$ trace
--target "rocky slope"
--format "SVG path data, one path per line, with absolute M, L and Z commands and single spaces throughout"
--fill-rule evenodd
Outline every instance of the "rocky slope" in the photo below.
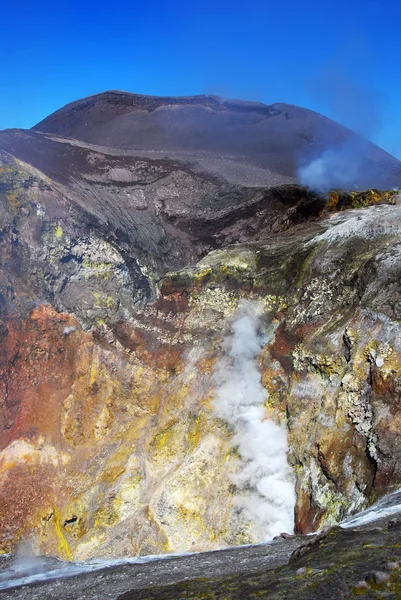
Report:
M 401 377 L 399 259 L 401 236 L 401 210 L 395 193 L 334 193 L 327 199 L 295 184 L 291 175 L 263 166 L 252 183 L 234 181 L 229 169 L 218 175 L 203 162 L 183 161 L 182 157 L 153 157 L 114 147 L 93 146 L 104 138 L 66 139 L 65 134 L 80 137 L 82 113 L 101 128 L 86 101 L 67 108 L 33 130 L 0 132 L 0 432 L 0 476 L 1 552 L 12 552 L 22 537 L 38 552 L 71 560 L 212 549 L 262 540 L 260 531 L 237 510 L 232 475 L 238 470 L 239 456 L 230 443 L 232 432 L 211 410 L 215 389 L 213 370 L 224 353 L 224 342 L 241 299 L 253 300 L 262 306 L 262 326 L 267 340 L 258 362 L 267 396 L 265 414 L 288 429 L 290 463 L 295 475 L 297 496 L 295 520 L 297 531 L 305 533 L 335 522 L 400 484 L 399 381 Z M 249 107 L 231 107 L 202 100 L 202 111 L 249 116 Z M 267 116 L 268 107 L 251 107 L 251 111 Z M 99 112 L 107 125 L 110 116 L 106 109 Z M 255 167 L 244 161 L 247 177 Z M 385 176 L 396 177 L 387 164 Z
M 242 546 L 219 551 L 157 558 L 105 562 L 99 561 L 82 565 L 63 563 L 47 558 L 26 559 L 19 557 L 16 561 L 5 558 L 0 560 L 3 570 L 0 574 L 0 590 L 4 599 L 11 600 L 39 597 L 44 600 L 96 600 L 100 597 L 104 600 L 215 599 L 267 598 L 271 600 L 295 596 L 306 600 L 363 597 L 367 599 L 396 598 L 400 596 L 401 571 L 400 562 L 400 491 L 387 497 L 366 512 L 347 522 L 314 536 L 295 536 L 276 539 L 269 543 L 252 546 Z

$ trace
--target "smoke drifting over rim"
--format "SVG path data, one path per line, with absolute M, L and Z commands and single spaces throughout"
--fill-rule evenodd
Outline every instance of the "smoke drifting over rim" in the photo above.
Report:
M 260 532 L 262 539 L 267 540 L 282 532 L 292 532 L 294 525 L 294 514 L 295 496 L 293 474 L 287 462 L 288 443 L 286 429 L 265 418 L 264 404 L 267 398 L 267 393 L 261 382 L 261 377 L 257 365 L 257 358 L 264 344 L 264 340 L 258 331 L 261 311 L 258 303 L 246 302 L 240 306 L 233 324 L 233 334 L 227 337 L 224 342 L 225 356 L 217 363 L 213 377 L 217 387 L 213 404 L 214 413 L 231 427 L 234 434 L 231 440 L 232 446 L 238 448 L 241 459 L 241 465 L 238 473 L 231 478 L 237 487 L 236 505 L 243 512 L 244 516 L 255 524 Z
M 372 187 L 370 182 L 375 182 L 374 186 L 379 187 L 380 178 L 370 159 L 369 140 L 375 142 L 382 128 L 382 117 L 384 109 L 383 99 L 375 90 L 372 84 L 359 74 L 350 72 L 347 65 L 349 57 L 345 56 L 326 65 L 324 69 L 314 77 L 310 84 L 310 96 L 314 105 L 319 105 L 328 116 L 348 128 L 350 135 L 345 139 L 327 139 L 320 152 L 309 160 L 305 157 L 300 157 L 297 175 L 299 183 L 319 192 L 325 193 L 331 189 L 358 189 L 358 184 L 364 181 L 369 182 L 363 187 Z
M 339 146 L 328 149 L 308 164 L 299 168 L 297 173 L 299 183 L 304 186 L 308 186 L 315 191 L 325 193 L 331 189 L 358 189 L 357 182 L 363 179 L 363 172 L 367 157 L 367 148 L 368 144 L 363 139 L 356 137 L 348 140 Z

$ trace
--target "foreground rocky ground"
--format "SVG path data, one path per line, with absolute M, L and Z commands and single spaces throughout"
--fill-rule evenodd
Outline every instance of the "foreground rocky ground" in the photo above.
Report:
M 337 526 L 315 536 L 298 536 L 255 546 L 233 548 L 221 551 L 157 559 L 139 564 L 124 564 L 104 567 L 90 573 L 72 574 L 67 577 L 38 582 L 20 581 L 15 588 L 12 582 L 0 584 L 9 587 L 0 592 L 0 597 L 7 599 L 25 599 L 34 597 L 43 600 L 146 600 L 227 599 L 234 600 L 265 598 L 270 600 L 294 597 L 309 600 L 363 597 L 367 599 L 401 598 L 401 521 L 399 517 L 400 493 L 392 496 L 387 503 L 391 506 L 398 503 L 393 514 L 387 515 L 379 510 L 372 520 L 367 519 L 351 522 L 344 529 Z M 20 563 L 19 569 L 22 574 L 29 575 L 45 570 L 36 563 L 32 562 L 25 567 Z M 13 561 L 3 559 L 3 578 L 7 577 L 7 563 Z M 58 566 L 53 562 L 46 565 L 48 571 Z
M 393 522 L 382 530 L 375 528 L 357 532 L 338 528 L 334 528 L 327 533 L 317 537 L 307 545 L 303 545 L 291 555 L 289 564 L 279 567 L 272 568 L 267 557 L 265 565 L 252 573 L 234 574 L 230 576 L 220 575 L 214 578 L 202 577 L 196 580 L 175 585 L 149 588 L 140 591 L 132 590 L 119 596 L 119 600 L 142 600 L 215 599 L 219 598 L 232 600 L 264 598 L 271 600 L 294 597 L 304 600 L 316 600 L 336 598 L 349 598 L 361 596 L 368 599 L 379 598 L 397 598 L 401 597 L 400 532 L 395 530 L 401 526 L 399 521 Z M 237 558 L 241 560 L 240 550 Z

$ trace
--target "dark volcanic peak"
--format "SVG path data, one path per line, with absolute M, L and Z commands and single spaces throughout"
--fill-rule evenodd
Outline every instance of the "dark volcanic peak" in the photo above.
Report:
M 66 105 L 33 127 L 33 129 L 45 132 L 54 132 L 57 124 L 78 111 L 86 111 L 96 108 L 107 111 L 107 109 L 124 112 L 126 110 L 141 110 L 152 112 L 163 106 L 200 106 L 221 112 L 232 110 L 239 111 L 257 112 L 266 116 L 274 116 L 287 109 L 294 109 L 308 113 L 312 111 L 280 103 L 269 106 L 259 102 L 247 101 L 236 99 L 227 99 L 214 95 L 170 96 L 155 96 L 136 94 L 116 90 L 112 90 L 83 98 Z
M 359 154 L 357 174 L 353 177 L 355 185 L 362 187 L 384 187 L 399 185 L 401 178 L 400 163 L 384 151 L 337 123 L 313 111 L 281 103 L 269 106 L 259 103 L 224 99 L 216 96 L 158 97 L 111 91 L 79 100 L 60 109 L 35 126 L 36 131 L 74 138 L 89 143 L 120 150 L 138 152 L 151 152 L 155 158 L 172 158 L 189 161 L 203 161 L 199 165 L 206 170 L 225 171 L 215 162 L 224 159 L 253 168 L 265 169 L 295 183 L 299 167 L 311 162 L 328 150 L 351 146 L 353 155 Z
M 268 106 L 261 103 L 226 99 L 215 96 L 200 95 L 177 97 L 164 97 L 148 96 L 115 91 L 110 91 L 85 98 L 66 105 L 32 128 L 37 131 L 71 137 L 91 143 L 122 149 L 143 150 L 169 152 L 209 152 L 239 155 L 240 159 L 254 161 L 259 156 L 259 163 L 264 167 L 263 154 L 281 150 L 290 142 L 285 137 L 291 136 L 291 145 L 295 144 L 294 135 L 299 137 L 301 143 L 314 141 L 310 121 L 322 117 L 306 109 L 279 103 Z M 278 133 L 283 139 L 282 144 L 276 142 Z M 284 124 L 294 119 L 294 123 L 289 127 Z M 284 169 L 286 175 L 289 169 Z
M 136 111 L 140 112 L 151 113 L 161 108 L 171 107 L 192 108 L 196 107 L 215 112 L 237 111 L 259 113 L 265 116 L 276 115 L 279 110 L 278 105 L 268 106 L 258 102 L 251 102 L 239 100 L 229 100 L 212 95 L 201 95 L 174 97 L 161 97 L 136 94 L 113 90 L 86 97 L 68 104 L 55 112 L 36 125 L 32 129 L 43 132 L 66 135 L 87 141 L 94 141 L 90 135 L 84 138 L 80 136 L 81 128 L 96 124 L 100 125 L 106 123 L 110 120 Z M 91 123 L 82 123 L 82 119 Z

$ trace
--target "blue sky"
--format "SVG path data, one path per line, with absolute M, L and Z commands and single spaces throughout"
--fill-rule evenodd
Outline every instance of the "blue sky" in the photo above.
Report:
M 78 98 L 110 89 L 160 95 L 181 95 L 212 93 L 223 96 L 262 101 L 268 104 L 279 101 L 308 107 L 358 130 L 401 159 L 401 45 L 400 40 L 401 2 L 387 0 L 309 1 L 249 0 L 245 2 L 222 0 L 171 0 L 96 2 L 89 0 L 28 1 L 3 4 L 0 17 L 0 129 L 8 127 L 29 127 L 63 105 Z

